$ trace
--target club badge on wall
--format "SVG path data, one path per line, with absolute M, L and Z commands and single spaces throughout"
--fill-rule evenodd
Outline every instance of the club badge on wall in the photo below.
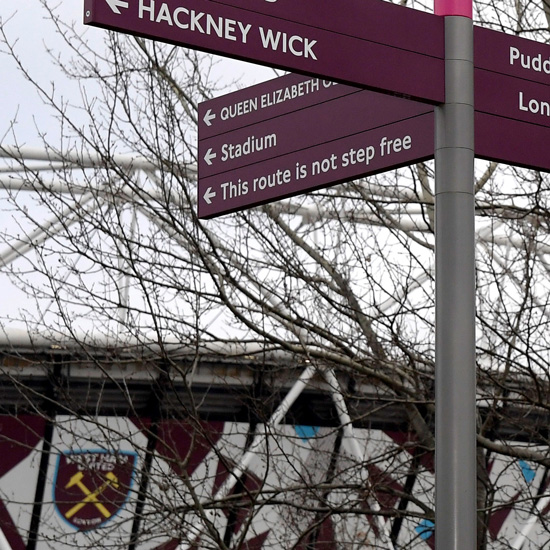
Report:
M 137 453 L 126 451 L 80 450 L 63 452 L 58 457 L 53 488 L 53 499 L 57 511 L 66 522 L 77 530 L 86 531 L 98 528 L 114 518 L 124 507 L 131 493 L 134 481 L 137 459 Z

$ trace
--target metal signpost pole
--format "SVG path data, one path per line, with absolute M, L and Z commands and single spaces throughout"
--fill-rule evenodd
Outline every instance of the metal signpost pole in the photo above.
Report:
M 475 304 L 474 193 L 474 150 L 473 29 L 471 0 L 436 0 L 435 14 L 445 16 L 445 104 L 436 108 L 435 149 L 436 174 L 435 191 L 436 225 L 436 500 L 436 550 L 474 550 L 476 546 L 476 452 Z

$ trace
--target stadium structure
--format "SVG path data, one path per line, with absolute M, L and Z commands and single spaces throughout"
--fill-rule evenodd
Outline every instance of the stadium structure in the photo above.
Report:
M 190 522 L 164 517 L 167 510 L 181 510 L 182 518 L 193 514 L 185 484 L 191 483 L 207 504 L 241 489 L 265 491 L 266 496 L 232 518 L 229 509 L 215 512 L 211 519 L 223 541 L 239 541 L 239 529 L 246 525 L 246 537 L 239 548 L 253 549 L 268 548 L 433 548 L 433 522 L 413 519 L 431 506 L 433 486 L 433 454 L 411 441 L 403 407 L 366 382 L 350 390 L 349 377 L 306 364 L 289 354 L 226 346 L 200 351 L 173 348 L 169 367 L 149 350 L 129 345 L 124 349 L 53 345 L 12 334 L 1 346 L 0 495 L 1 550 L 89 547 L 94 540 L 95 548 L 125 548 L 167 550 L 201 547 L 202 525 L 198 523 L 197 532 L 168 537 L 166 521 L 173 522 L 173 534 Z M 515 548 L 542 548 L 548 535 L 540 519 L 550 503 L 543 497 L 530 515 L 515 507 L 523 495 L 546 491 L 547 473 L 525 461 L 498 459 L 492 466 L 491 474 L 499 479 L 501 506 L 490 519 L 490 533 L 495 542 L 506 536 Z M 310 478 L 317 480 L 338 478 L 381 515 L 350 513 L 329 514 L 316 526 L 314 543 L 303 537 L 304 527 L 319 520 L 307 510 L 308 496 L 297 494 L 291 529 L 287 506 L 269 503 L 269 493 L 294 486 L 298 479 Z M 542 411 L 515 411 L 527 425 L 541 425 Z M 495 437 L 523 440 L 516 426 L 501 425 Z M 386 459 L 361 469 L 360 463 L 371 453 Z M 348 500 L 336 492 L 329 499 L 336 509 Z M 149 533 L 145 540 L 135 541 L 132 535 L 139 531 Z M 405 520 L 398 512 L 409 508 Z

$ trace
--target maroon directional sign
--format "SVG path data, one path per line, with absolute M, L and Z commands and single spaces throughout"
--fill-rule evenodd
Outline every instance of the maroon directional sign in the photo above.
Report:
M 550 156 L 547 151 L 550 140 L 550 46 L 530 40 L 475 26 L 474 40 L 475 70 L 475 152 L 477 157 L 540 170 L 550 171 Z
M 253 110 L 254 98 L 264 97 L 274 90 L 282 90 L 308 79 L 290 75 L 248 89 L 248 98 L 253 104 L 240 108 L 243 114 L 230 120 L 230 130 L 223 131 L 226 121 L 221 121 L 217 135 L 212 129 L 219 116 L 230 108 L 237 114 L 237 105 L 246 99 L 241 90 L 200 106 L 201 121 L 199 129 L 199 217 L 208 218 L 401 166 L 433 157 L 433 108 L 427 105 L 373 92 L 336 85 L 308 92 L 309 106 L 302 97 L 293 99 L 287 94 L 287 100 L 257 110 Z M 205 128 L 207 137 L 202 137 Z
M 260 122 L 345 96 L 357 93 L 361 89 L 313 77 L 306 77 L 292 72 L 284 76 L 230 93 L 199 104 L 199 139 L 205 139 Z
M 359 90 L 352 94 L 321 103 L 283 115 L 206 139 L 199 134 L 199 172 L 201 179 L 220 173 L 231 172 L 244 166 L 307 149 L 399 121 L 432 111 L 431 106 L 373 92 Z
M 550 127 L 550 46 L 529 40 L 485 29 L 475 27 L 475 106 L 477 111 L 497 116 L 539 125 Z
M 481 69 L 514 77 L 524 80 L 528 80 L 548 85 L 550 81 L 550 45 L 488 29 L 475 26 L 474 31 L 474 51 L 475 67 Z
M 244 60 L 338 81 L 431 103 L 444 102 L 444 18 L 378 0 L 342 0 L 337 2 L 323 0 L 313 3 L 309 0 L 164 0 L 84 0 L 84 23 Z

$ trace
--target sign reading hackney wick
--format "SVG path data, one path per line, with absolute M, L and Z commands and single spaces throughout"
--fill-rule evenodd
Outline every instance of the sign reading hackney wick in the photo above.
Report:
M 199 108 L 199 217 L 205 218 L 290 196 L 310 190 L 416 162 L 433 157 L 433 109 L 430 105 L 350 87 L 319 79 L 290 74 L 201 104 Z
M 84 0 L 84 23 L 248 61 L 405 96 L 436 104 L 444 101 L 444 29 L 442 17 L 376 0 L 321 0 L 313 3 L 308 0 Z

